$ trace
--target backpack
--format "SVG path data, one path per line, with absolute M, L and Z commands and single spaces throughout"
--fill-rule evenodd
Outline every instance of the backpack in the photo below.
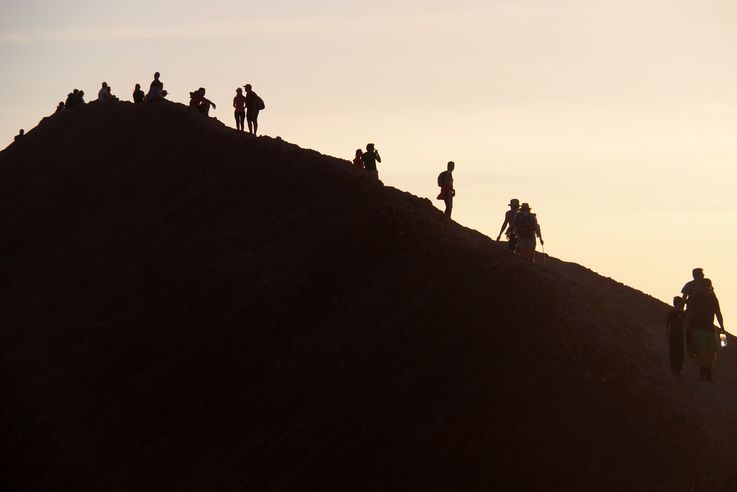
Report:
M 534 238 L 536 231 L 536 224 L 535 215 L 530 213 L 526 216 L 520 213 L 516 216 L 515 223 L 515 231 L 518 237 L 525 239 L 530 239 Z
M 265 108 L 265 104 L 263 100 L 260 96 L 257 96 L 257 108 L 260 110 L 264 110 Z
M 439 174 L 437 180 L 439 188 L 440 187 L 444 187 L 447 181 L 447 171 L 444 171 Z

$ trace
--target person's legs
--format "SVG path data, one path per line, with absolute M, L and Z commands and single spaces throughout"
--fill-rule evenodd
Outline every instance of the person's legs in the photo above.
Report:
M 669 342 L 669 351 L 672 371 L 676 374 L 680 374 L 683 365 L 684 355 L 684 348 L 683 335 L 682 331 L 672 328 L 671 330 Z
M 446 205 L 445 214 L 449 217 L 451 217 L 453 201 L 453 198 L 451 193 L 446 193 L 446 196 L 444 197 L 445 207 Z

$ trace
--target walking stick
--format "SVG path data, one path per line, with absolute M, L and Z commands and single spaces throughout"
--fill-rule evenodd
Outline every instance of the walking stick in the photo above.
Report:
M 541 244 L 542 248 L 544 263 L 544 265 L 547 265 L 547 256 L 545 252 L 544 244 L 545 243 Z

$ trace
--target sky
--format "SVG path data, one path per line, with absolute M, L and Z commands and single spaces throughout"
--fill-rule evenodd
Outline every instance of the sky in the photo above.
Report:
M 581 264 L 668 302 L 690 278 L 692 267 L 702 267 L 717 289 L 728 332 L 737 313 L 737 204 L 734 199 L 737 154 L 737 4 L 731 0 L 313 0 L 230 1 L 124 2 L 27 0 L 0 3 L 0 78 L 6 97 L 0 123 L 0 148 L 9 143 L 20 128 L 31 129 L 76 87 L 93 100 L 103 80 L 123 99 L 130 99 L 135 82 L 146 88 L 157 70 L 172 100 L 187 103 L 189 91 L 203 86 L 218 108 L 210 114 L 234 127 L 231 103 L 235 88 L 250 83 L 267 104 L 259 119 L 261 132 L 349 160 L 357 148 L 374 141 L 381 154 L 380 175 L 384 183 L 431 199 L 438 207 L 436 177 L 450 159 L 456 162 L 454 220 L 496 238 L 510 197 L 529 202 L 539 218 L 548 254 Z

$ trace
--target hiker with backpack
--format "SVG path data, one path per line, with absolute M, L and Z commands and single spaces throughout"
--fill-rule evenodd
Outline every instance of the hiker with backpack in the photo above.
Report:
M 378 180 L 378 175 L 377 162 L 381 163 L 381 158 L 373 143 L 368 143 L 366 147 L 366 152 L 362 154 L 362 159 L 365 169 L 374 177 Z
M 680 375 L 682 369 L 684 358 L 684 324 L 685 316 L 684 309 L 685 303 L 682 297 L 676 296 L 673 301 L 673 305 L 674 309 L 669 312 L 666 321 L 666 337 L 668 341 L 671 370 L 676 375 Z
M 704 278 L 701 283 L 703 288 L 701 291 L 690 294 L 687 303 L 687 312 L 686 317 L 694 349 L 696 353 L 700 368 L 700 380 L 712 382 L 712 370 L 719 346 L 719 337 L 714 322 L 714 316 L 718 321 L 721 333 L 725 333 L 723 318 L 720 309 L 719 302 L 713 290 L 710 279 Z
M 256 135 L 258 128 L 258 115 L 261 110 L 265 109 L 265 104 L 262 98 L 259 97 L 252 89 L 251 84 L 247 84 L 243 87 L 246 91 L 246 118 L 249 129 L 249 133 Z
M 455 165 L 453 161 L 449 161 L 447 165 L 447 170 L 440 173 L 437 179 L 438 185 L 441 189 L 437 199 L 444 201 L 446 207 L 444 212 L 446 216 L 451 217 L 453 202 L 453 198 L 455 195 L 454 182 L 452 174 Z
M 496 241 L 500 240 L 502 234 L 506 232 L 507 242 L 508 248 L 512 251 L 516 251 L 517 243 L 517 236 L 511 232 L 511 224 L 520 207 L 519 199 L 513 198 L 508 205 L 511 208 L 505 213 L 505 217 Z
M 512 222 L 509 228 L 509 232 L 515 234 L 517 238 L 517 253 L 522 257 L 528 259 L 531 263 L 535 263 L 536 235 L 540 240 L 541 245 L 544 245 L 539 224 L 537 220 L 536 214 L 532 213 L 528 203 L 524 203 L 520 206 L 520 210 L 516 213 Z

